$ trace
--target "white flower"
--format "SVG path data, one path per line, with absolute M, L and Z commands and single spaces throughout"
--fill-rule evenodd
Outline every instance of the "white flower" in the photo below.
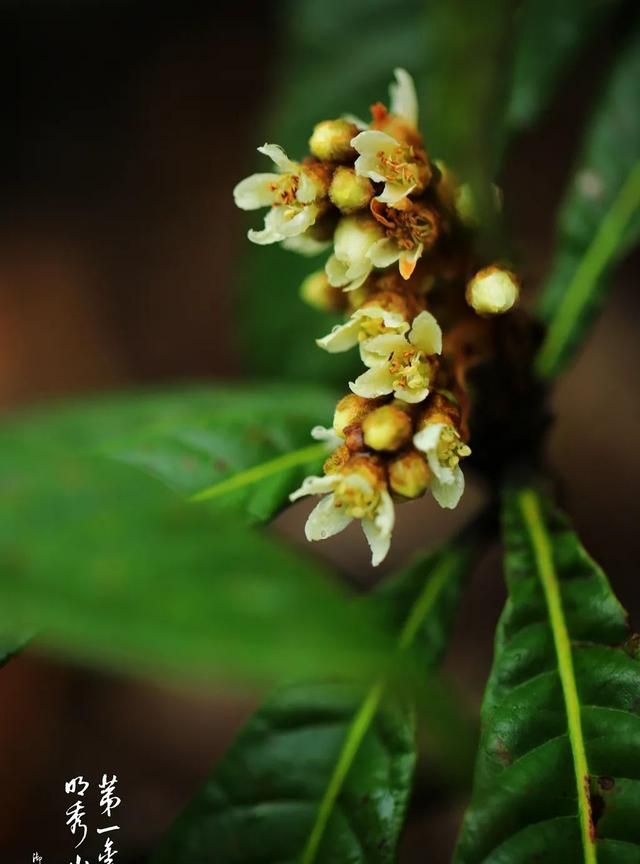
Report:
M 383 192 L 376 199 L 394 207 L 420 184 L 420 166 L 415 158 L 413 148 L 400 143 L 390 135 L 380 130 L 367 130 L 360 133 L 351 140 L 352 147 L 360 154 L 356 160 L 354 166 L 357 175 L 367 177 L 376 182 L 385 184 Z
M 393 393 L 397 398 L 410 403 L 422 402 L 428 394 L 433 367 L 433 355 L 440 354 L 442 349 L 442 331 L 433 315 L 424 310 L 414 320 L 409 335 L 385 334 L 367 340 L 366 361 L 370 368 L 349 385 L 352 391 L 362 397 L 370 399 Z
M 378 129 L 366 129 L 351 139 L 351 145 L 359 154 L 354 166 L 357 175 L 367 177 L 375 182 L 385 184 L 383 191 L 376 199 L 390 206 L 396 206 L 417 187 L 423 185 L 425 169 L 424 160 L 417 157 L 412 146 L 398 141 L 391 135 Z M 412 77 L 403 69 L 395 69 L 396 81 L 390 88 L 391 113 L 415 128 L 417 124 L 417 100 Z
M 435 499 L 442 507 L 451 509 L 456 507 L 464 491 L 464 477 L 459 464 L 460 459 L 470 455 L 470 448 L 462 442 L 455 428 L 451 424 L 437 422 L 428 424 L 413 437 L 414 446 L 425 454 L 432 474 L 430 489 Z
M 380 300 L 373 299 L 367 302 L 354 312 L 345 324 L 335 326 L 329 334 L 316 341 L 319 346 L 330 353 L 345 352 L 359 343 L 361 356 L 365 365 L 370 365 L 375 361 L 376 355 L 369 358 L 367 347 L 369 342 L 373 337 L 384 334 L 402 335 L 410 329 L 405 313 L 384 299 Z
M 325 495 L 308 517 L 305 528 L 305 535 L 309 541 L 326 539 L 340 532 L 355 519 L 361 520 L 361 526 L 371 549 L 373 566 L 377 566 L 385 557 L 389 549 L 395 516 L 393 502 L 378 468 L 365 457 L 352 459 L 340 472 L 322 476 L 313 476 L 306 478 L 301 487 L 290 495 L 291 502 L 310 494 Z
M 419 243 L 412 248 L 407 249 L 392 237 L 386 237 L 373 245 L 369 251 L 369 258 L 375 267 L 383 269 L 393 264 L 397 261 L 399 265 L 399 272 L 406 281 L 412 275 L 416 265 L 424 250 L 424 243 Z
M 250 230 L 247 235 L 251 241 L 262 245 L 282 241 L 302 234 L 313 225 L 319 212 L 318 200 L 326 191 L 317 177 L 303 166 L 289 159 L 282 148 L 273 144 L 264 144 L 258 151 L 271 158 L 280 173 L 260 173 L 249 176 L 236 185 L 233 192 L 236 205 L 243 210 L 250 210 L 271 207 L 265 218 L 265 228 L 261 231 Z
M 341 287 L 346 291 L 352 291 L 361 286 L 368 277 L 373 267 L 368 254 L 373 245 L 384 238 L 384 231 L 374 220 L 367 217 L 345 217 L 340 220 L 334 235 L 334 254 L 330 256 L 325 265 L 325 271 L 330 284 L 336 287 Z
M 342 438 L 338 435 L 332 427 L 324 427 L 319 425 L 312 428 L 311 433 L 311 437 L 315 440 L 325 443 L 328 449 L 333 450 L 344 443 Z
M 417 127 L 418 121 L 418 102 L 414 83 L 410 74 L 404 68 L 395 68 L 394 73 L 397 81 L 391 83 L 390 88 L 390 109 L 391 113 L 403 119 L 412 126 Z

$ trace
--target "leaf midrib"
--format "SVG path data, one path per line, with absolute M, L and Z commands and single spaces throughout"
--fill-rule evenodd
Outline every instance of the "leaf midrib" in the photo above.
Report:
M 518 501 L 524 523 L 529 534 L 548 610 L 556 654 L 567 719 L 568 733 L 573 759 L 577 794 L 580 829 L 585 864 L 598 864 L 589 797 L 590 778 L 581 718 L 581 709 L 573 664 L 571 642 L 564 613 L 560 589 L 551 546 L 536 493 L 528 489 L 519 493 Z
M 306 464 L 320 458 L 327 453 L 327 444 L 323 442 L 294 450 L 233 474 L 192 495 L 190 500 L 196 502 L 209 500 L 259 482 L 268 477 L 286 470 Z
M 301 858 L 301 864 L 313 864 L 316 860 L 323 837 L 343 785 L 359 749 L 380 705 L 388 681 L 386 676 L 382 676 L 369 689 L 350 725 L 343 743 L 339 756 L 320 803 L 315 820 Z M 440 560 L 412 607 L 399 634 L 395 655 L 400 655 L 410 647 L 420 627 L 433 607 L 451 572 L 454 568 L 455 556 L 451 553 Z

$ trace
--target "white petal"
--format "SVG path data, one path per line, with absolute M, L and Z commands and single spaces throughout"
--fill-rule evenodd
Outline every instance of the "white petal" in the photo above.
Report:
M 338 478 L 334 475 L 325 475 L 323 476 L 310 476 L 305 479 L 299 489 L 291 493 L 289 497 L 289 501 L 294 501 L 306 495 L 324 494 L 333 490 Z
M 377 200 L 388 205 L 393 207 L 400 201 L 410 194 L 411 191 L 415 188 L 415 184 L 408 186 L 401 184 L 387 182 L 382 193 L 377 196 Z
M 282 246 L 289 251 L 306 256 L 312 256 L 317 255 L 324 251 L 331 246 L 331 241 L 320 241 L 306 234 L 301 234 L 294 237 L 288 237 L 282 242 Z
M 335 254 L 340 260 L 348 263 L 357 262 L 363 262 L 367 257 L 367 253 L 372 245 L 384 236 L 383 231 L 374 220 L 364 220 L 347 217 L 340 220 L 334 235 Z
M 435 477 L 432 480 L 430 488 L 434 498 L 441 507 L 449 509 L 455 508 L 459 502 L 464 491 L 465 485 L 463 473 L 460 467 L 457 466 L 452 472 L 453 476 L 452 482 L 448 483 L 443 483 Z
M 414 83 L 412 78 L 408 72 L 402 68 L 395 68 L 394 73 L 397 81 L 390 85 L 390 107 L 391 113 L 401 117 L 412 125 L 417 127 L 418 119 L 418 102 Z
M 437 449 L 441 434 L 445 427 L 444 423 L 430 423 L 415 435 L 413 440 L 415 447 L 425 453 L 430 468 L 434 477 L 442 484 L 449 485 L 454 482 L 454 470 L 440 462 L 437 453 Z
M 360 276 L 351 280 L 348 284 L 343 287 L 343 292 L 349 292 L 354 291 L 362 285 L 366 281 L 368 277 L 370 272 L 370 268 L 363 272 Z
M 310 514 L 305 525 L 305 535 L 308 541 L 314 541 L 326 539 L 342 531 L 352 521 L 352 517 L 346 514 L 343 507 L 335 507 L 335 495 L 331 494 L 321 500 Z
M 354 169 L 357 176 L 369 178 L 375 182 L 382 183 L 386 182 L 386 176 L 379 171 L 380 166 L 377 156 L 367 154 L 363 154 L 357 158 L 354 164 Z
M 250 231 L 248 235 L 251 241 L 260 245 L 276 242 L 304 233 L 315 221 L 318 208 L 314 205 L 308 205 L 298 209 L 285 205 L 273 207 L 267 214 L 265 218 L 265 228 L 261 231 Z
M 296 199 L 303 204 L 311 203 L 315 201 L 318 197 L 319 186 L 317 181 L 309 174 L 305 171 L 301 170 L 298 175 L 299 181 L 296 193 Z
M 258 173 L 245 178 L 236 185 L 233 191 L 234 200 L 237 207 L 244 210 L 252 210 L 273 205 L 275 198 L 275 192 L 272 186 L 280 181 L 280 175 L 269 173 Z
M 333 428 L 329 428 L 318 425 L 312 428 L 311 433 L 311 437 L 315 440 L 325 442 L 330 449 L 333 450 L 344 443 L 343 439 L 338 435 Z
M 349 280 L 346 274 L 347 268 L 345 264 L 337 258 L 335 254 L 329 257 L 325 265 L 325 272 L 330 285 L 337 287 L 341 287 L 348 284 Z
M 405 388 L 397 385 L 394 391 L 394 395 L 401 400 L 411 404 L 415 404 L 423 401 L 429 395 L 429 387 L 427 386 L 418 389 L 412 388 Z
M 361 357 L 366 365 L 370 367 L 385 364 L 392 353 L 396 351 L 402 351 L 406 349 L 407 345 L 407 341 L 403 335 L 396 333 L 388 333 L 372 337 L 362 342 L 360 348 Z
M 400 251 L 396 242 L 389 238 L 385 238 L 378 241 L 371 245 L 368 251 L 368 257 L 374 267 L 384 268 L 396 262 L 400 256 Z
M 381 306 L 377 306 L 372 304 L 358 309 L 353 313 L 352 318 L 357 319 L 365 318 L 372 319 L 381 319 L 385 327 L 398 329 L 402 332 L 410 328 L 403 315 L 399 312 L 383 309 Z
M 278 145 L 265 143 L 265 144 L 257 148 L 258 152 L 262 153 L 271 159 L 282 172 L 295 172 L 298 168 L 298 164 L 288 158 L 283 148 Z
M 357 378 L 355 382 L 349 382 L 350 389 L 359 396 L 369 399 L 388 394 L 393 393 L 393 378 L 389 370 L 386 365 L 379 365 L 369 369 Z
M 247 234 L 249 240 L 258 245 L 268 245 L 273 243 L 280 242 L 283 238 L 279 232 L 266 226 L 264 229 L 260 231 L 252 229 L 249 230 Z
M 385 489 L 381 494 L 380 502 L 373 519 L 366 518 L 361 521 L 363 531 L 372 552 L 372 565 L 377 566 L 383 561 L 389 550 L 395 518 L 393 500 Z
M 398 141 L 386 133 L 378 130 L 366 130 L 355 136 L 351 141 L 351 145 L 360 155 L 371 156 L 376 156 L 381 152 L 385 154 L 389 154 L 399 146 Z
M 399 270 L 402 277 L 406 280 L 410 278 L 414 271 L 418 260 L 421 256 L 424 248 L 424 244 L 420 243 L 414 250 L 408 251 L 403 250 L 399 256 Z
M 442 331 L 437 321 L 433 315 L 427 311 L 423 311 L 414 319 L 409 337 L 409 340 L 414 346 L 427 355 L 440 354 L 442 350 Z
M 316 340 L 317 345 L 330 353 L 336 353 L 348 350 L 353 347 L 358 343 L 358 335 L 360 324 L 357 318 L 353 318 L 344 324 L 336 326 L 326 336 Z

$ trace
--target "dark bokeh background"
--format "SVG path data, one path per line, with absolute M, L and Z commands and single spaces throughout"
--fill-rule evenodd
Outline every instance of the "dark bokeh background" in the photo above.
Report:
M 231 187 L 252 168 L 252 148 L 260 142 L 282 35 L 271 3 L 24 2 L 2 4 L 0 43 L 7 67 L 0 186 L 0 401 L 2 409 L 49 398 L 169 380 L 239 376 L 243 368 L 229 325 L 243 313 L 233 294 L 234 268 L 245 245 L 243 218 L 233 209 Z M 120 860 L 132 862 L 160 835 L 208 771 L 260 694 L 191 692 L 99 674 L 25 654 L 0 674 L 0 860 L 9 864 L 28 861 L 37 849 L 47 862 L 71 860 L 71 847 L 64 823 L 64 780 L 76 774 L 117 773 L 121 779 Z M 637 257 L 617 273 L 610 302 L 581 357 L 559 385 L 553 401 L 558 416 L 551 435 L 550 460 L 561 477 L 564 498 L 589 549 L 605 567 L 623 601 L 638 620 L 640 599 L 635 562 L 639 560 L 640 416 L 636 371 L 639 363 Z M 501 179 L 514 246 L 529 295 L 543 276 L 551 251 L 554 213 L 568 175 L 585 115 L 624 27 L 620 17 L 594 36 L 539 125 L 513 146 Z M 476 573 L 462 610 L 446 669 L 463 703 L 476 710 L 491 659 L 491 636 L 504 598 L 497 549 Z M 447 860 L 463 800 L 446 796 L 426 781 L 409 820 L 401 860 L 422 861 L 428 844 L 433 862 Z M 425 539 L 448 534 L 483 497 L 472 482 L 462 511 L 444 515 L 426 501 L 407 507 L 389 564 L 402 562 Z M 356 581 L 370 580 L 365 544 L 351 530 L 321 549 Z M 304 507 L 281 520 L 279 528 L 299 544 Z

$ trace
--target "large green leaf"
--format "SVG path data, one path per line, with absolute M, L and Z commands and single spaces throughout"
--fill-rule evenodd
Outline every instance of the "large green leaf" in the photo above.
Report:
M 416 79 L 427 146 L 431 155 L 452 161 L 477 187 L 480 205 L 485 202 L 496 162 L 496 149 L 503 130 L 504 49 L 507 32 L 506 0 L 479 3 L 475 0 L 403 0 L 402 4 L 389 0 L 324 0 L 299 0 L 284 4 L 281 26 L 282 61 L 266 138 L 281 144 L 294 159 L 304 155 L 315 122 L 352 112 L 366 119 L 370 104 L 386 99 L 394 67 L 404 66 Z M 331 356 L 317 348 L 314 339 L 325 334 L 338 319 L 307 307 L 298 297 L 298 286 L 308 273 L 323 266 L 324 258 L 306 258 L 272 247 L 253 247 L 245 240 L 246 264 L 241 268 L 240 281 L 244 303 L 241 327 L 247 365 L 255 373 L 334 383 L 344 388 L 358 365 L 353 352 Z M 258 212 L 250 214 L 251 225 L 263 218 Z M 253 164 L 256 170 L 267 170 L 257 158 Z M 262 136 L 255 141 L 256 146 L 263 143 Z
M 401 697 L 386 698 L 387 680 L 384 674 L 365 692 L 345 683 L 294 686 L 277 692 L 250 721 L 199 794 L 188 807 L 153 860 L 155 864 L 256 864 L 305 862 L 373 864 L 395 861 L 395 848 L 403 820 L 415 758 L 413 711 Z M 442 652 L 473 547 L 468 536 L 438 554 L 421 557 L 411 568 L 386 582 L 366 604 L 383 607 L 397 631 L 394 659 L 405 664 L 413 651 L 423 667 L 433 667 Z
M 537 359 L 537 371 L 545 378 L 554 375 L 571 359 L 605 297 L 609 270 L 640 237 L 640 113 L 635 109 L 640 88 L 640 26 L 637 26 L 615 67 L 589 129 L 575 176 L 559 215 L 556 255 L 540 299 L 539 311 L 549 328 Z
M 513 130 L 520 130 L 532 124 L 539 116 L 554 96 L 554 91 L 559 80 L 596 29 L 619 3 L 608 0 L 525 0 L 518 12 L 515 45 L 513 74 L 507 116 L 508 127 Z
M 526 488 L 508 491 L 503 508 L 506 551 L 506 572 L 509 597 L 498 627 L 493 667 L 481 711 L 483 728 L 471 805 L 466 816 L 456 855 L 458 864 L 520 864 L 525 861 L 620 864 L 640 861 L 640 666 L 631 646 L 626 616 L 599 567 L 589 557 L 566 522 L 536 491 Z
M 282 675 L 330 674 L 345 667 L 369 671 L 370 652 L 386 650 L 383 635 L 328 577 L 324 569 L 257 530 L 248 529 L 239 519 L 190 502 L 143 473 L 99 454 L 102 435 L 124 438 L 140 425 L 177 434 L 184 420 L 186 439 L 193 440 L 201 420 L 203 441 L 214 426 L 204 423 L 219 409 L 226 433 L 232 435 L 231 408 L 241 415 L 243 396 L 209 388 L 200 392 L 115 400 L 14 420 L 0 429 L 0 630 L 3 647 L 13 648 L 27 633 L 38 632 L 41 644 L 86 659 L 185 676 L 241 676 L 257 680 Z M 247 391 L 244 413 L 268 437 L 266 406 L 273 403 Z M 207 451 L 210 459 L 217 458 L 214 447 Z M 205 463 L 193 471 L 207 474 Z M 305 410 L 312 411 L 311 394 Z
M 216 506 L 241 512 L 251 521 L 267 521 L 287 502 L 289 493 L 299 486 L 304 477 L 318 469 L 327 452 L 325 445 L 311 442 L 310 431 L 314 425 L 330 425 L 335 401 L 331 394 L 318 387 L 264 385 L 249 387 L 241 385 L 201 389 L 163 398 L 152 399 L 146 416 L 110 438 L 103 450 L 115 458 L 140 468 L 162 480 L 178 492 L 215 502 Z

